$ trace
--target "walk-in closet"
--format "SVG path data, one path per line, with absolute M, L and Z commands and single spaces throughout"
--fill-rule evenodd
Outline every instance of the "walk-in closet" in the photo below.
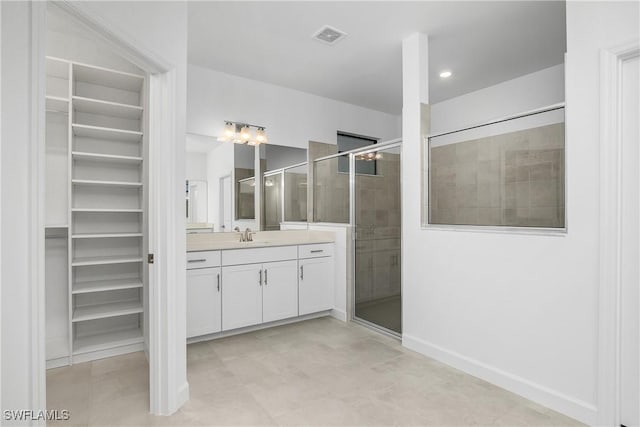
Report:
M 108 44 L 54 5 L 49 5 L 48 18 L 46 74 L 45 199 L 46 360 L 48 369 L 145 349 L 147 266 L 147 209 L 148 205 L 145 120 L 146 78 L 143 71 L 119 56 Z

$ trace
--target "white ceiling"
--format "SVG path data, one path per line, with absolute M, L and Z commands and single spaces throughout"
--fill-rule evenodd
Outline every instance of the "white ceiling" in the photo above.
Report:
M 346 1 L 341 2 L 297 1 L 273 2 L 213 1 L 189 3 L 189 46 L 188 59 L 190 63 L 232 74 L 279 85 L 394 114 L 401 114 L 401 41 L 413 32 L 422 32 L 430 36 L 430 102 L 434 103 L 563 62 L 565 47 L 565 2 L 528 1 L 464 2 L 445 1 L 425 2 L 376 1 L 372 2 Z M 329 25 L 347 33 L 347 38 L 331 46 L 313 40 L 310 36 L 324 25 Z M 443 81 L 437 76 L 442 69 L 449 69 L 454 73 L 450 79 Z

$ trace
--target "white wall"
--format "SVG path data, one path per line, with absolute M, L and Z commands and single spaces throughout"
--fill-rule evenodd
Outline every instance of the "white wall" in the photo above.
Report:
M 309 140 L 336 143 L 337 130 L 381 138 L 383 142 L 400 136 L 400 122 L 399 117 L 290 89 L 211 70 L 190 64 L 188 72 L 188 91 L 187 128 L 189 132 L 213 136 L 221 136 L 225 120 L 243 121 L 266 127 L 269 143 L 273 144 L 306 148 Z
M 115 53 L 110 45 L 102 38 L 83 25 L 78 25 L 78 21 L 62 10 L 53 3 L 48 3 L 47 8 L 47 36 L 46 47 L 47 55 L 65 59 L 137 74 L 141 74 L 142 70 Z
M 194 180 L 207 181 L 207 155 L 203 153 L 186 152 L 186 164 L 185 175 L 187 180 Z
M 420 176 L 420 149 L 419 126 L 415 117 L 416 101 L 409 96 L 412 90 L 418 91 L 419 81 L 405 79 L 404 111 L 413 113 L 404 123 L 403 172 L 403 344 L 588 423 L 594 422 L 597 409 L 596 385 L 598 247 L 598 49 L 637 37 L 638 3 L 607 3 L 567 2 L 568 50 L 566 67 L 567 137 L 567 234 L 551 235 L 453 231 L 420 228 L 419 210 L 421 189 L 419 180 L 407 178 Z M 523 92 L 512 89 L 506 92 L 498 91 L 496 97 L 481 103 L 471 97 L 478 114 L 473 117 L 466 116 L 472 123 L 483 120 L 482 114 L 502 116 L 530 106 L 515 104 L 507 100 L 514 93 L 524 98 Z M 536 88 L 531 88 L 531 104 L 546 102 Z M 448 123 L 454 128 L 463 123 Z
M 459 129 L 470 125 L 481 124 L 493 119 L 500 119 L 510 114 L 524 112 L 564 101 L 565 96 L 564 79 L 564 65 L 560 64 L 486 88 L 440 102 L 431 106 L 431 134 L 437 134 Z
M 30 53 L 31 21 L 30 2 L 2 3 L 2 104 L 12 106 L 2 110 L 2 206 L 11 206 L 11 211 L 3 212 L 2 219 L 2 409 L 31 409 L 30 387 L 33 377 L 29 366 L 32 359 L 30 325 L 31 290 L 28 240 L 31 211 L 29 185 L 31 174 L 29 151 Z M 186 4 L 181 2 L 86 2 L 74 4 L 105 22 L 115 33 L 135 42 L 135 46 L 145 49 L 176 68 L 176 91 L 175 144 L 173 156 L 175 160 L 175 188 L 167 188 L 175 202 L 175 210 L 166 215 L 176 215 L 178 226 L 166 232 L 174 234 L 177 244 L 173 249 L 175 257 L 170 263 L 177 275 L 169 280 L 172 286 L 170 304 L 175 307 L 174 317 L 166 321 L 177 328 L 172 348 L 175 353 L 168 359 L 174 362 L 171 381 L 182 392 L 178 396 L 174 390 L 163 390 L 164 400 L 175 410 L 188 395 L 188 385 L 186 381 L 185 247 L 184 218 L 184 142 L 186 115 L 186 93 L 187 15 Z

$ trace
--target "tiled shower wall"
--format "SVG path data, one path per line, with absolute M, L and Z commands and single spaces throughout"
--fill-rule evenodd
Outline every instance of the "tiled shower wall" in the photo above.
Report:
M 564 122 L 545 126 L 457 143 L 430 148 L 430 181 L 429 186 L 430 223 L 435 224 L 517 226 L 561 228 L 565 226 Z
M 398 295 L 401 293 L 401 277 L 400 272 L 401 222 L 400 155 L 382 152 L 382 158 L 376 161 L 376 175 L 356 175 L 356 288 L 355 303 L 360 303 Z

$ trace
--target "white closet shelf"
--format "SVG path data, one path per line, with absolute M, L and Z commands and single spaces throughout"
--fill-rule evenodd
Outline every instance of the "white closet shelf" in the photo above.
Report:
M 57 229 L 68 228 L 68 225 L 66 224 L 47 224 L 49 225 L 45 225 L 45 229 Z
M 76 307 L 73 311 L 72 322 L 78 322 L 99 319 L 126 315 L 140 313 L 144 310 L 141 301 L 135 300 L 137 301 L 124 301 Z
M 74 258 L 71 264 L 73 266 L 86 266 L 97 265 L 120 264 L 142 262 L 143 258 L 140 256 L 98 256 L 96 257 L 80 257 Z
M 45 107 L 47 112 L 53 112 L 68 113 L 69 109 L 69 99 L 67 98 L 60 97 L 48 95 L 45 98 Z
M 87 152 L 83 152 L 73 151 L 72 155 L 74 159 L 83 159 L 95 161 L 113 162 L 136 163 L 140 163 L 144 160 L 142 157 L 132 156 L 127 156 L 106 154 Z
M 105 350 L 117 347 L 136 344 L 144 342 L 142 331 L 139 327 L 134 329 L 130 329 L 78 338 L 74 339 L 74 347 L 73 351 L 74 355 Z
M 144 80 L 144 76 L 105 68 L 91 65 L 75 63 L 73 65 L 73 76 L 75 81 L 85 83 L 102 86 L 115 89 L 139 92 L 142 88 Z
M 82 185 L 105 186 L 130 187 L 141 187 L 143 183 L 139 182 L 134 182 L 112 181 L 92 180 L 78 179 L 72 179 L 72 184 L 77 185 Z
M 46 56 L 46 75 L 52 77 L 63 79 L 69 79 L 69 70 L 70 62 L 66 60 L 54 57 Z
M 77 96 L 72 96 L 74 111 L 85 113 L 100 115 L 130 119 L 140 119 L 143 112 L 143 108 L 139 106 L 95 99 Z
M 74 239 L 80 239 L 101 238 L 108 238 L 131 237 L 141 237 L 144 235 L 140 232 L 130 233 L 118 233 L 115 232 L 111 233 L 81 233 L 73 234 L 72 237 Z
M 100 208 L 72 208 L 72 212 L 87 213 L 141 213 L 144 211 L 141 209 L 122 209 Z
M 128 142 L 140 142 L 142 138 L 143 132 L 122 129 L 110 128 L 79 124 L 72 124 L 73 132 L 75 136 L 99 139 L 104 140 L 110 140 Z
M 77 294 L 108 291 L 137 288 L 142 288 L 143 284 L 141 280 L 137 278 L 125 279 L 103 280 L 83 282 L 77 282 L 73 284 L 72 294 Z

